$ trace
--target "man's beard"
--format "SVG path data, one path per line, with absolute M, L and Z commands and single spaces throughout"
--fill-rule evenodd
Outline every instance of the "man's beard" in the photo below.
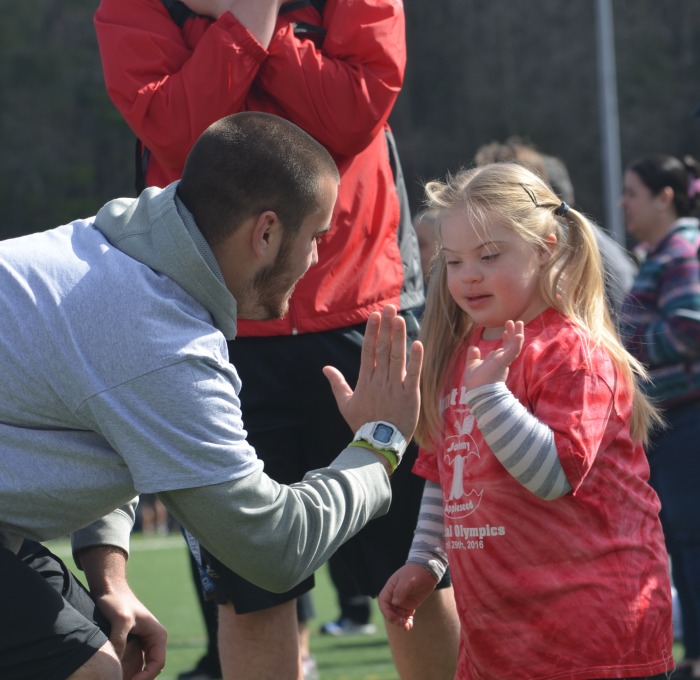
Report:
M 239 300 L 240 316 L 253 320 L 270 320 L 283 318 L 287 314 L 289 307 L 289 300 L 299 278 L 294 276 L 289 265 L 291 237 L 288 237 L 289 244 L 283 244 L 275 262 L 258 272 L 251 283 L 246 297 L 250 300 L 254 300 L 250 307 L 246 304 L 241 305 Z

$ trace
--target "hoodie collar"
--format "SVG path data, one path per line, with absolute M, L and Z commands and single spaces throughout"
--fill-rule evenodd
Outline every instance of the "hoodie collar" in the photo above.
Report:
M 145 190 L 137 199 L 121 198 L 108 202 L 97 214 L 94 225 L 115 248 L 152 269 L 172 279 L 208 310 L 212 316 L 215 326 L 223 333 L 227 340 L 234 340 L 236 333 L 236 300 L 225 286 L 222 274 L 211 249 L 197 227 L 193 217 L 176 195 L 177 181 L 163 189 L 153 187 Z

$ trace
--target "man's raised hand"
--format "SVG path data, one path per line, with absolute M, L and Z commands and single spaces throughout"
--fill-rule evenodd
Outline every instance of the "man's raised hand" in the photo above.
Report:
M 354 433 L 365 423 L 380 420 L 386 421 L 396 426 L 408 441 L 412 436 L 417 422 L 420 403 L 419 381 L 423 355 L 423 348 L 420 342 L 412 342 L 408 364 L 406 364 L 406 326 L 393 305 L 387 305 L 381 313 L 375 312 L 369 317 L 363 342 L 360 371 L 354 392 L 341 373 L 334 367 L 326 366 L 323 370 L 330 383 L 340 411 Z

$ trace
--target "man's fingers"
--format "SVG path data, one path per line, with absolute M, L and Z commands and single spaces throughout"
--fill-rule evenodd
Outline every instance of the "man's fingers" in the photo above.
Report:
M 380 376 L 387 376 L 390 365 L 390 354 L 392 350 L 392 342 L 393 326 L 396 315 L 396 308 L 392 305 L 387 305 L 382 309 L 379 331 L 376 343 L 375 362 L 375 369 Z
M 389 363 L 390 378 L 403 381 L 406 370 L 406 326 L 405 321 L 401 316 L 397 316 L 392 321 L 391 334 L 390 365 Z
M 322 370 L 329 382 L 334 396 L 339 407 L 347 401 L 352 396 L 353 391 L 340 371 L 334 367 L 330 366 L 325 366 Z
M 414 341 L 411 346 L 408 363 L 406 368 L 405 387 L 408 391 L 418 390 L 424 352 L 423 344 L 419 341 Z
M 133 676 L 133 680 L 153 680 L 162 672 L 166 661 L 167 629 L 154 618 L 148 619 L 135 626 L 134 631 L 140 641 L 143 654 L 143 668 Z
M 377 339 L 379 332 L 381 315 L 377 312 L 373 312 L 368 319 L 364 335 L 361 353 L 361 362 L 358 380 L 358 384 L 369 379 L 375 368 L 375 358 Z
M 111 621 L 111 630 L 109 639 L 116 652 L 117 656 L 121 659 L 125 653 L 128 633 L 129 629 L 127 625 L 117 625 L 116 621 Z
M 165 650 L 166 638 L 149 641 L 144 651 L 145 663 L 143 670 L 139 673 L 135 675 L 133 680 L 152 680 L 159 676 L 165 665 L 166 657 Z

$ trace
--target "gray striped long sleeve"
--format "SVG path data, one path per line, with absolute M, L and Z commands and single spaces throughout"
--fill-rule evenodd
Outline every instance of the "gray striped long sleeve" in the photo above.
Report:
M 430 481 L 426 481 L 423 493 L 418 520 L 407 562 L 419 564 L 425 568 L 435 577 L 439 583 L 447 568 L 447 557 L 444 546 L 444 529 L 442 492 L 439 484 Z
M 554 500 L 566 494 L 571 488 L 560 462 L 552 430 L 532 415 L 515 397 L 503 382 L 481 386 L 469 391 L 465 396 L 484 438 L 495 455 L 508 472 L 527 489 L 544 500 Z

